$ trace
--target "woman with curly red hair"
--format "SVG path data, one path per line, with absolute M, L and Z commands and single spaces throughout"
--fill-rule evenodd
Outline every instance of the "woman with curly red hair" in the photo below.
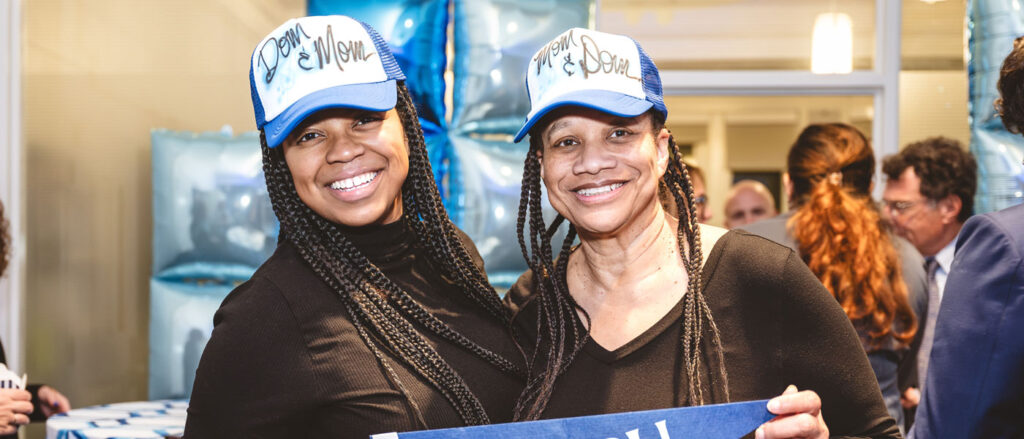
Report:
M 846 124 L 811 124 L 803 130 L 789 152 L 787 160 L 788 174 L 786 184 L 791 210 L 787 214 L 744 227 L 748 231 L 767 237 L 797 250 L 803 260 L 840 304 L 856 328 L 876 375 L 890 414 L 902 425 L 901 391 L 911 384 L 915 360 L 909 348 L 918 328 L 912 303 L 921 313 L 926 308 L 926 285 L 921 256 L 906 242 L 890 233 L 870 195 L 875 168 L 875 159 L 870 144 L 859 130 Z

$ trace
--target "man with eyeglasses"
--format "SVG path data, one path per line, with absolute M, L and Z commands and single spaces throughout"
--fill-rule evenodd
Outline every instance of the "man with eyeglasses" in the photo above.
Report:
M 957 140 L 941 137 L 935 137 L 907 145 L 900 153 L 885 158 L 882 168 L 888 178 L 883 195 L 883 213 L 890 221 L 895 232 L 914 245 L 927 262 L 925 268 L 928 278 L 928 314 L 919 317 L 919 335 L 911 348 L 917 350 L 917 382 L 923 386 L 925 382 L 938 312 L 948 274 L 954 258 L 956 239 L 964 223 L 973 213 L 973 204 L 976 187 L 977 166 L 974 158 Z M 911 409 L 917 406 L 921 393 L 911 387 L 904 394 L 904 407 Z

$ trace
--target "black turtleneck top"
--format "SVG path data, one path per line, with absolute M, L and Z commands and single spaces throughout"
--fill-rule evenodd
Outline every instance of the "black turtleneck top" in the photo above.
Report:
M 463 422 L 448 400 L 433 386 L 386 348 L 383 355 L 415 402 L 427 425 L 421 425 L 408 401 L 361 338 L 337 293 L 321 280 L 303 260 L 295 246 L 283 239 L 274 253 L 249 280 L 230 293 L 214 316 L 214 329 L 197 369 L 184 437 L 322 437 L 367 439 L 370 434 L 461 426 Z M 483 347 L 517 363 L 523 362 L 504 325 L 472 302 L 434 268 L 411 228 L 403 220 L 392 224 L 344 230 L 347 237 L 393 282 L 440 320 Z M 521 380 L 502 372 L 483 359 L 413 323 L 421 335 L 464 380 L 482 404 L 492 422 L 510 421 L 513 405 L 523 386 Z M 482 262 L 471 241 L 460 231 L 460 236 L 481 270 Z

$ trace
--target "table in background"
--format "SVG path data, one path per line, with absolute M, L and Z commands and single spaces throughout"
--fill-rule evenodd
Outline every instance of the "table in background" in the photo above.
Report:
M 163 438 L 169 435 L 181 435 L 184 430 L 188 401 L 176 400 L 162 400 L 118 403 L 74 409 L 65 414 L 54 415 L 46 421 L 46 439 L 146 438 Z

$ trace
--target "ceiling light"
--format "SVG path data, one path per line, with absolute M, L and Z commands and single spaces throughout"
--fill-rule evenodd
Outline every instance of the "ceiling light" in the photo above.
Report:
M 816 17 L 813 29 L 811 71 L 817 74 L 843 74 L 852 72 L 852 22 L 849 15 L 844 13 L 821 13 Z

